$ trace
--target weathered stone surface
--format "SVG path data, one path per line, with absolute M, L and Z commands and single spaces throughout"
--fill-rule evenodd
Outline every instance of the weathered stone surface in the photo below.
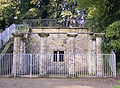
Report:
M 26 60 L 24 58 L 25 49 L 26 45 L 25 47 L 25 42 L 23 40 L 22 41 L 20 37 L 15 37 L 14 40 L 14 48 L 13 55 L 14 53 L 13 60 L 13 69 L 12 73 L 15 74 L 22 74 L 27 72 L 26 69 L 27 68 L 26 64 Z M 16 68 L 17 68 L 17 69 L 16 70 Z M 19 69 L 19 70 L 18 71 L 18 69 Z
M 46 64 L 45 65 L 46 60 L 46 56 L 47 50 L 46 52 L 47 48 L 46 46 L 47 46 L 46 42 L 47 44 L 47 39 L 46 35 L 44 36 L 42 36 L 41 39 L 41 44 L 40 57 L 40 74 L 46 74 L 46 69 L 44 68 Z
M 89 45 L 89 49 L 88 56 L 89 56 L 88 63 L 88 67 L 89 75 L 94 76 L 95 76 L 96 72 L 96 41 L 97 40 L 93 39 L 93 35 L 88 36 L 90 37 Z
M 19 63 L 19 59 L 17 59 L 17 53 L 21 52 L 20 51 L 20 37 L 15 37 L 14 40 L 14 47 L 13 56 L 14 54 L 13 59 L 13 65 L 12 74 L 16 75 L 14 74 L 18 73 L 16 71 L 16 63 Z
M 69 57 L 69 73 L 70 75 L 74 75 L 75 73 L 74 69 L 75 61 L 75 38 L 77 37 L 70 36 L 69 39 L 69 47 L 68 51 Z
M 29 53 L 33 53 L 38 54 L 40 53 L 41 42 L 41 39 L 38 34 L 32 34 L 27 38 L 29 38 L 28 41 L 27 45 L 26 43 L 27 51 L 25 52 Z
M 98 76 L 102 76 L 103 74 L 103 61 L 101 48 L 102 38 L 101 36 L 97 36 L 96 39 L 96 47 L 97 61 L 97 74 Z

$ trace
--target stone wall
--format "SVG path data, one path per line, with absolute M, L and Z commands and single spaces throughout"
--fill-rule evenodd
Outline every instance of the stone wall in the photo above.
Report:
M 86 33 L 88 33 L 90 32 L 86 29 L 60 29 L 62 30 L 58 29 L 49 29 L 49 32 L 48 29 L 44 29 L 44 32 L 43 31 L 42 29 L 34 29 L 33 28 L 32 33 L 47 33 L 50 32 L 49 36 L 44 38 L 46 38 L 46 41 L 44 42 L 46 46 L 45 47 L 46 48 L 44 52 L 45 52 L 46 55 L 51 55 L 51 57 L 45 57 L 42 51 L 41 50 L 43 47 L 40 46 L 44 44 L 41 44 L 43 38 L 44 37 L 40 37 L 39 34 L 31 34 L 29 38 L 30 42 L 27 47 L 29 49 L 28 53 L 35 53 L 39 54 L 38 53 L 42 55 L 40 59 L 44 57 L 44 60 L 48 59 L 47 60 L 46 64 L 41 59 L 40 61 L 42 65 L 42 67 L 46 67 L 46 65 L 48 69 L 45 71 L 48 73 L 55 72 L 56 68 L 57 69 L 58 69 L 63 72 L 64 71 L 66 73 L 74 74 L 74 73 L 78 73 L 85 69 L 88 74 L 88 68 L 86 64 L 87 64 L 87 59 L 85 62 L 85 59 L 82 59 L 83 56 L 82 54 L 87 54 L 89 51 L 89 45 L 90 39 L 90 35 Z M 62 61 L 61 63 L 57 62 L 53 62 L 53 59 L 54 51 L 64 51 L 64 64 Z M 74 37 L 72 37 L 68 36 L 67 32 L 68 33 L 75 33 L 78 35 Z M 76 62 L 74 62 L 73 58 L 76 53 L 76 55 L 78 54 L 79 58 L 77 58 Z M 85 68 L 80 71 L 79 71 L 76 69 L 80 69 L 80 65 L 81 66 Z M 40 65 L 40 68 L 41 72 L 46 73 L 41 70 L 42 69 Z M 74 63 L 76 63 L 77 66 L 75 67 L 74 68 Z M 70 58 L 67 58 L 69 54 L 70 55 L 72 55 L 68 57 Z M 82 63 L 83 61 L 81 60 L 84 60 L 84 64 Z M 73 68 L 74 70 L 75 68 L 76 72 L 74 72 Z M 58 71 L 55 73 L 59 73 L 59 71 Z M 81 57 L 79 54 L 81 54 L 82 55 Z M 79 34 L 80 33 L 82 34 Z M 84 34 L 85 33 L 87 34 Z M 45 64 L 42 64 L 43 63 Z
M 87 29 L 63 29 L 65 30 L 61 29 L 44 29 L 44 31 L 41 30 L 43 29 L 34 29 L 33 28 L 32 33 L 52 33 L 54 34 L 49 34 L 48 38 L 47 36 L 46 44 L 46 48 L 47 48 L 46 52 L 49 53 L 53 53 L 53 51 L 59 50 L 61 51 L 65 51 L 63 52 L 68 53 L 68 51 L 70 47 L 69 48 L 70 37 L 67 36 L 67 33 L 81 33 L 83 32 L 88 33 Z M 89 43 L 90 39 L 89 34 L 78 34 L 75 38 L 75 44 L 74 48 L 75 52 L 73 53 L 88 53 L 89 45 Z M 32 53 L 40 53 L 41 49 L 40 51 L 41 47 L 41 37 L 37 34 L 31 34 L 29 38 L 30 42 L 28 45 L 28 47 L 26 47 L 30 50 L 27 52 Z M 63 35 L 62 33 L 66 33 L 64 34 Z M 60 33 L 62 34 L 58 34 L 59 33 Z

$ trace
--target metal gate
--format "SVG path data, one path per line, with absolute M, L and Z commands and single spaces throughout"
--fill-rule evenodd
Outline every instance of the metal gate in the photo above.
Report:
M 1 53 L 0 56 L 0 75 L 3 76 L 15 76 L 13 77 L 22 76 L 26 77 L 24 76 L 32 77 L 36 76 L 37 77 L 49 77 L 53 76 L 54 77 L 58 76 L 63 77 L 61 76 L 70 77 L 115 77 L 116 75 L 116 57 L 114 53 L 110 54 L 97 54 L 93 55 L 85 54 L 75 54 L 71 55 L 67 54 L 48 54 L 44 55 L 36 54 L 17 54 L 7 53 L 5 54 Z

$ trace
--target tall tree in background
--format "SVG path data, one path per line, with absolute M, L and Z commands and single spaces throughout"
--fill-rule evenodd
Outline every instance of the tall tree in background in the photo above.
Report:
M 74 0 L 60 0 L 62 1 L 58 0 L 51 0 L 51 4 L 52 8 L 50 11 L 51 11 L 51 15 L 49 15 L 53 18 L 61 19 L 62 22 L 66 22 L 68 25 L 66 26 L 73 26 L 77 24 L 79 25 L 77 26 L 81 26 L 81 25 L 84 20 L 83 16 L 84 12 L 78 9 L 77 10 L 77 5 L 78 5 L 76 1 Z
M 7 27 L 11 25 L 13 23 L 22 23 L 24 19 L 37 19 L 41 18 L 44 19 L 49 17 L 49 9 L 50 7 L 49 2 L 50 4 L 49 0 L 9 0 L 5 1 L 7 0 L 2 0 L 0 4 L 0 27 L 3 31 L 5 28 L 6 27 Z M 14 19 L 15 16 L 18 19 Z
M 119 20 L 120 19 L 119 14 L 120 14 L 119 12 L 120 8 L 119 3 L 120 5 L 120 0 L 77 0 L 79 6 L 77 7 L 80 8 L 83 10 L 85 9 L 86 13 L 86 19 L 89 19 L 85 22 L 88 22 L 88 26 L 91 27 L 92 31 L 100 32 L 106 29 L 109 25 L 115 21 Z
M 0 28 L 1 30 L 0 31 L 4 30 L 6 26 L 7 27 L 10 26 L 13 22 L 14 24 L 14 17 L 16 13 L 16 11 L 14 10 L 16 10 L 12 3 L 12 0 L 7 0 L 9 1 L 3 0 L 1 0 L 0 3 Z
M 44 19 L 49 17 L 49 13 L 48 13 L 50 5 L 48 4 L 50 3 L 49 0 L 23 0 L 25 1 L 21 0 L 22 1 L 19 5 L 19 8 L 22 15 L 23 13 L 23 19 L 31 19 L 32 18 L 33 19 L 40 18 Z M 26 9 L 23 8 L 27 7 L 26 8 Z M 25 3 L 26 1 L 26 5 Z M 23 7 L 24 6 L 26 7 Z

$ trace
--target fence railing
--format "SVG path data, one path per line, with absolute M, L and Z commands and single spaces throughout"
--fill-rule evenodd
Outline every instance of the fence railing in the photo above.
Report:
M 85 21 L 86 20 L 81 20 L 67 19 L 27 19 L 25 20 L 24 20 L 23 24 L 27 25 L 25 24 L 29 25 L 29 27 L 35 28 L 48 27 L 53 27 L 51 28 L 56 27 L 64 28 L 71 27 L 84 27 L 83 24 Z
M 9 53 L 5 54 L 0 54 L 0 75 L 10 76 L 12 75 L 16 77 L 17 76 L 30 76 L 28 77 L 37 76 L 57 76 L 82 77 L 116 77 L 116 59 L 115 54 L 101 54 L 97 55 L 81 54 L 76 54 L 72 55 L 66 54 L 68 55 L 62 54 L 58 55 L 50 54 L 43 55 L 37 54 L 12 54 Z
M 7 30 L 5 30 L 1 33 L 0 34 L 0 49 L 1 47 L 1 46 L 5 44 L 12 36 L 12 33 L 15 33 L 15 28 L 16 30 L 15 25 L 16 24 L 13 24 L 9 27 L 5 29 Z

